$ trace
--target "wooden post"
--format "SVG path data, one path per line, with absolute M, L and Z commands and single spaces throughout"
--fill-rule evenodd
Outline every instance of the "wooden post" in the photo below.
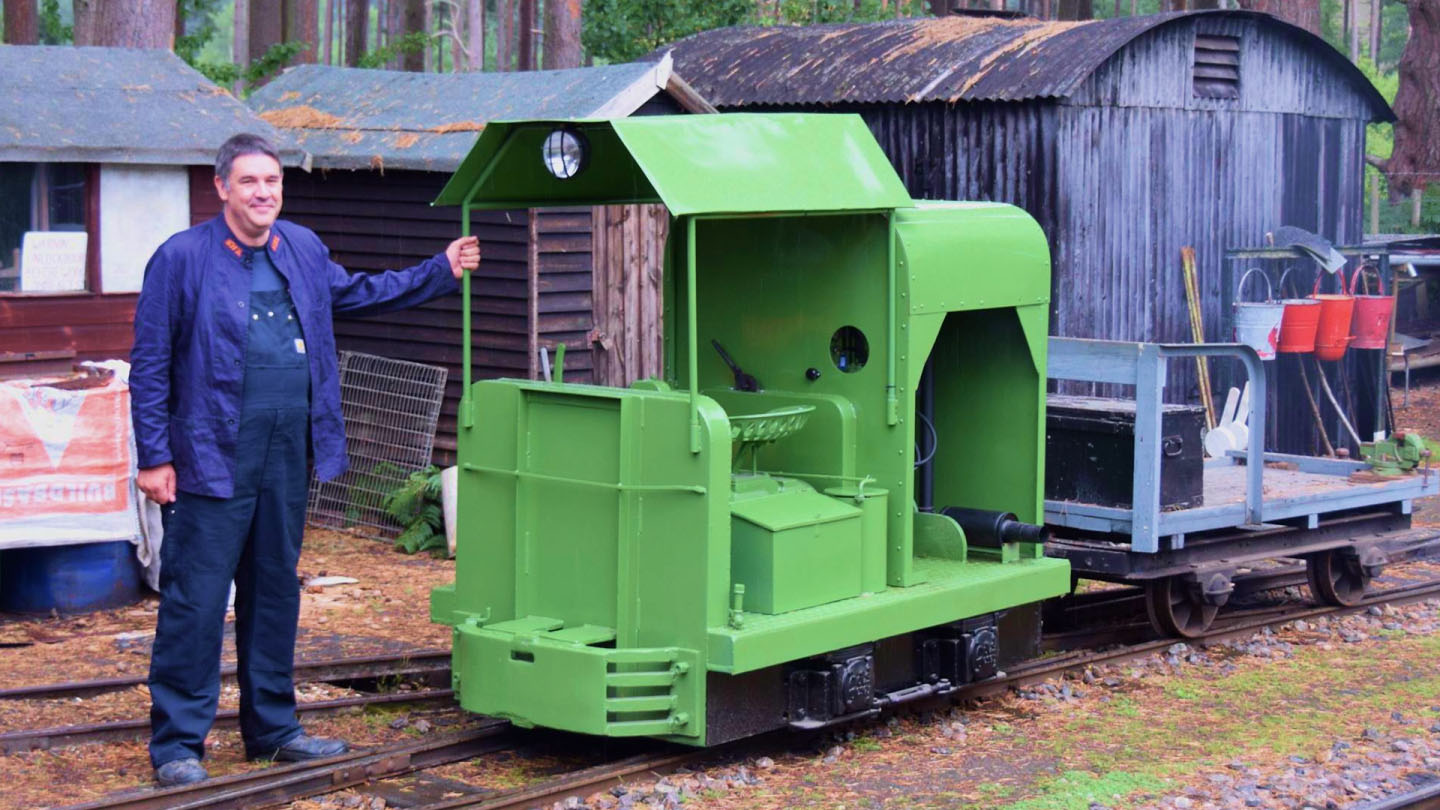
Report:
M 1369 185 L 1370 207 L 1369 230 L 1371 234 L 1379 233 L 1380 182 L 1380 176 L 1378 170 L 1369 173 Z

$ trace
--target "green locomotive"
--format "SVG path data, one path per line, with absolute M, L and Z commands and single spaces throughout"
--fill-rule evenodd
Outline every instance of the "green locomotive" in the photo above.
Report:
M 470 382 L 467 277 L 456 583 L 432 592 L 432 620 L 453 626 L 453 676 L 462 707 L 518 723 L 607 736 L 649 736 L 706 746 L 784 725 L 813 728 L 875 713 L 888 704 L 947 691 L 996 674 L 997 614 L 1069 591 L 1069 566 L 1043 554 L 1042 504 L 1049 258 L 1045 238 L 1031 217 L 1010 205 L 913 201 L 860 118 L 852 115 L 748 114 L 632 118 L 612 121 L 520 121 L 489 124 L 436 203 L 461 206 L 467 233 L 471 210 L 664 202 L 672 217 L 664 271 L 665 376 L 623 388 L 511 379 Z M 922 488 L 925 502 L 963 508 L 917 509 Z

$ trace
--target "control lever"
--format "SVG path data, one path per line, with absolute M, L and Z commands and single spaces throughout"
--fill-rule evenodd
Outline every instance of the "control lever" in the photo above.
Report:
M 718 353 L 723 361 L 731 370 L 734 376 L 734 389 L 745 392 L 759 392 L 760 384 L 756 378 L 742 370 L 731 358 L 718 340 L 712 339 L 711 343 Z

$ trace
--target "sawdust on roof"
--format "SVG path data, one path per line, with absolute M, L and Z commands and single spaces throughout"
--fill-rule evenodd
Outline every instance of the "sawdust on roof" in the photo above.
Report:
M 967 79 L 960 89 L 950 100 L 955 101 L 961 98 L 979 81 L 985 77 L 1000 58 L 1014 55 L 1028 48 L 1033 44 L 1080 25 L 1084 25 L 1088 22 L 1048 22 L 1037 26 L 1033 29 L 1025 32 L 1004 46 L 988 54 L 981 62 L 979 69 Z
M 430 131 L 439 134 L 444 134 L 453 132 L 472 131 L 482 131 L 486 125 L 482 122 L 476 121 L 458 121 L 437 126 L 430 129 Z
M 337 116 L 323 112 L 309 105 L 297 105 L 269 110 L 259 113 L 260 117 L 276 127 L 292 129 L 332 129 L 345 128 L 348 122 Z

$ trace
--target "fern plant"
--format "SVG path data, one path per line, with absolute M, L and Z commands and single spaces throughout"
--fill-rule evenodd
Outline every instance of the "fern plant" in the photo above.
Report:
M 447 546 L 441 497 L 441 476 L 439 467 L 433 465 L 412 473 L 402 485 L 384 497 L 383 509 L 405 528 L 395 539 L 395 549 L 412 554 L 433 549 L 445 550 Z

